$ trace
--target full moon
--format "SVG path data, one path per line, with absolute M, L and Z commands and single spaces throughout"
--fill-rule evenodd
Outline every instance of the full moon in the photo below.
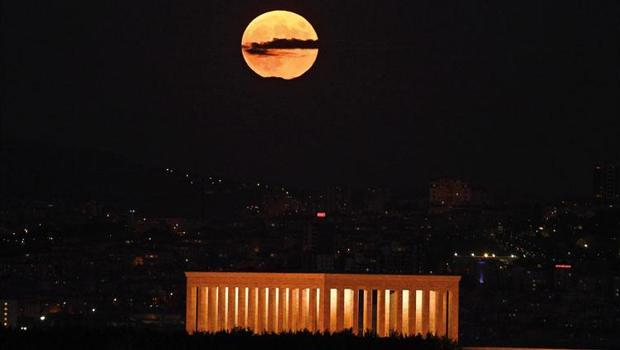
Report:
M 264 78 L 275 77 L 288 80 L 296 78 L 302 75 L 312 67 L 318 55 L 318 36 L 311 24 L 303 17 L 290 11 L 276 10 L 261 14 L 249 23 L 243 34 L 241 42 L 241 51 L 247 65 L 256 73 Z

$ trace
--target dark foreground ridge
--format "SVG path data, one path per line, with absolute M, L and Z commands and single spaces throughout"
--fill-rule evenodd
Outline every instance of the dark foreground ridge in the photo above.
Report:
M 222 332 L 189 336 L 183 332 L 167 332 L 143 331 L 128 329 L 68 329 L 52 330 L 12 331 L 0 331 L 0 349 L 123 349 L 127 350 L 138 349 L 259 349 L 282 350 L 301 349 L 316 350 L 375 349 L 390 350 L 394 349 L 423 350 L 443 350 L 460 349 L 459 345 L 446 338 L 427 336 L 404 337 L 396 336 L 380 338 L 371 334 L 361 337 L 355 336 L 350 332 L 327 334 L 304 332 L 297 333 L 256 335 L 246 330 L 236 330 L 230 333 Z

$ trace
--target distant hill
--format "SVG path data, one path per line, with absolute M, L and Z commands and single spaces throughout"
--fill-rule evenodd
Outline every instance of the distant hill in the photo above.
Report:
M 137 209 L 137 215 L 172 217 L 176 216 L 191 217 L 200 217 L 204 211 L 209 216 L 232 215 L 242 204 L 242 199 L 236 198 L 230 189 L 222 190 L 205 188 L 198 180 L 190 180 L 180 171 L 174 174 L 161 169 L 138 164 L 114 153 L 95 150 L 74 149 L 44 144 L 10 142 L 4 145 L 0 160 L 0 192 L 4 202 L 40 200 L 52 201 L 57 200 L 70 203 L 81 203 L 92 200 L 121 209 Z

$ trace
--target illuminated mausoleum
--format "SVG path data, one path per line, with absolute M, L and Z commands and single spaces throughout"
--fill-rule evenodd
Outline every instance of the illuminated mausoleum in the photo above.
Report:
M 386 336 L 393 332 L 408 335 L 431 333 L 440 336 L 446 335 L 453 340 L 458 339 L 459 284 L 460 276 L 414 275 L 329 274 L 317 273 L 251 273 L 229 272 L 187 272 L 186 331 L 191 334 L 197 332 L 213 332 L 238 328 L 247 328 L 259 333 L 297 331 L 301 330 L 334 332 L 351 329 L 356 335 L 369 330 L 375 332 L 380 336 Z

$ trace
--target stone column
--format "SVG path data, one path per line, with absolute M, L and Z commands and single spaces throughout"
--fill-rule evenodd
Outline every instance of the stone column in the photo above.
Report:
M 377 289 L 377 333 L 380 337 L 385 335 L 385 289 Z
M 363 332 L 371 331 L 372 329 L 372 298 L 373 290 L 371 289 L 365 289 L 364 292 L 364 301 L 363 318 L 364 316 L 363 325 Z
M 287 323 L 286 328 L 287 326 L 287 330 L 292 332 L 295 331 L 296 327 L 295 317 L 297 317 L 297 314 L 295 312 L 295 305 L 294 301 L 295 295 L 295 290 L 294 288 L 290 288 L 288 289 L 288 293 L 287 312 L 288 314 L 286 318 Z
M 330 289 L 324 286 L 320 288 L 319 295 L 319 306 L 318 325 L 320 331 L 325 332 L 330 330 Z
M 409 289 L 409 302 L 408 309 L 409 325 L 408 323 L 409 331 L 409 335 L 413 335 L 412 336 L 417 334 L 417 330 L 416 325 L 418 321 L 417 319 L 416 321 L 416 300 L 417 294 L 416 289 Z
M 226 286 L 219 286 L 218 289 L 218 331 L 226 331 L 227 311 Z
M 279 288 L 278 293 L 278 311 L 277 309 L 278 318 L 276 328 L 276 332 L 280 333 L 283 332 L 285 325 L 284 319 L 286 315 L 285 310 L 286 312 L 286 288 Z
M 403 315 L 402 290 L 398 289 L 394 293 L 395 314 L 391 315 L 391 317 L 395 317 L 394 327 L 394 331 L 400 334 L 403 334 Z
M 188 283 L 186 289 L 186 320 L 185 324 L 187 333 L 192 334 L 196 332 L 197 328 L 197 287 Z
M 197 326 L 196 328 L 198 332 L 205 332 L 208 330 L 207 323 L 207 288 L 203 286 L 199 286 L 197 289 L 198 308 L 197 313 L 197 321 L 196 319 Z
M 267 331 L 272 332 L 276 332 L 277 311 L 276 288 L 270 286 L 269 291 L 268 301 L 267 324 Z
M 448 320 L 449 318 L 449 328 L 448 337 L 453 340 L 458 340 L 459 310 L 459 287 L 457 282 L 455 285 L 450 288 L 448 293 L 449 299 L 448 303 L 449 305 Z
M 304 330 L 308 328 L 307 322 L 308 320 L 307 309 L 308 293 L 307 295 L 308 290 L 305 288 L 300 288 L 299 293 L 298 316 L 299 314 L 298 321 L 298 327 L 300 330 Z
M 445 299 L 446 295 L 444 287 L 437 290 L 436 299 L 437 297 L 436 306 L 436 325 L 435 327 L 437 336 L 446 336 L 446 329 L 445 306 Z
M 256 301 L 256 287 L 248 287 L 248 300 L 247 311 L 248 309 L 247 316 L 247 328 L 251 329 L 254 333 L 258 333 L 256 326 L 256 312 L 257 308 Z
M 422 313 L 421 332 L 423 336 L 427 336 L 425 335 L 429 332 L 430 308 L 430 290 L 426 289 L 423 290 L 422 307 Z
M 289 322 L 291 331 L 295 331 L 299 330 L 299 309 L 298 311 L 299 303 L 299 288 L 290 288 L 289 305 L 289 317 L 290 315 Z
M 352 320 L 352 331 L 355 335 L 359 334 L 359 290 L 355 287 L 351 290 L 353 290 L 352 305 L 352 313 L 353 311 Z
M 227 303 L 227 323 L 226 327 L 228 331 L 232 330 L 235 326 L 235 320 L 236 322 L 235 314 L 236 288 L 229 286 L 227 290 L 227 295 L 226 299 Z
M 217 319 L 217 331 L 225 330 L 226 326 L 225 324 L 226 320 L 226 309 L 225 286 L 220 285 L 218 288 L 218 301 L 217 305 L 218 309 L 217 314 L 218 312 Z
M 217 287 L 211 286 L 204 288 L 205 300 L 208 300 L 205 309 L 205 327 L 206 331 L 211 332 L 215 332 L 215 318 L 217 314 L 217 309 L 216 311 L 217 303 Z
M 246 287 L 239 287 L 238 298 L 238 319 L 237 323 L 240 328 L 246 328 L 247 326 L 246 315 Z
M 309 292 L 308 321 L 308 329 L 313 332 L 316 331 L 317 308 L 316 304 L 317 305 L 316 301 L 317 293 L 316 288 L 309 288 Z
M 266 293 L 265 288 L 259 286 L 258 291 L 257 312 L 257 316 L 256 333 L 264 333 L 265 329 L 265 316 L 266 310 L 265 299 Z
M 336 323 L 337 323 L 336 327 L 337 331 L 342 331 L 344 328 L 344 288 L 338 288 L 337 291 L 337 298 L 336 319 Z

